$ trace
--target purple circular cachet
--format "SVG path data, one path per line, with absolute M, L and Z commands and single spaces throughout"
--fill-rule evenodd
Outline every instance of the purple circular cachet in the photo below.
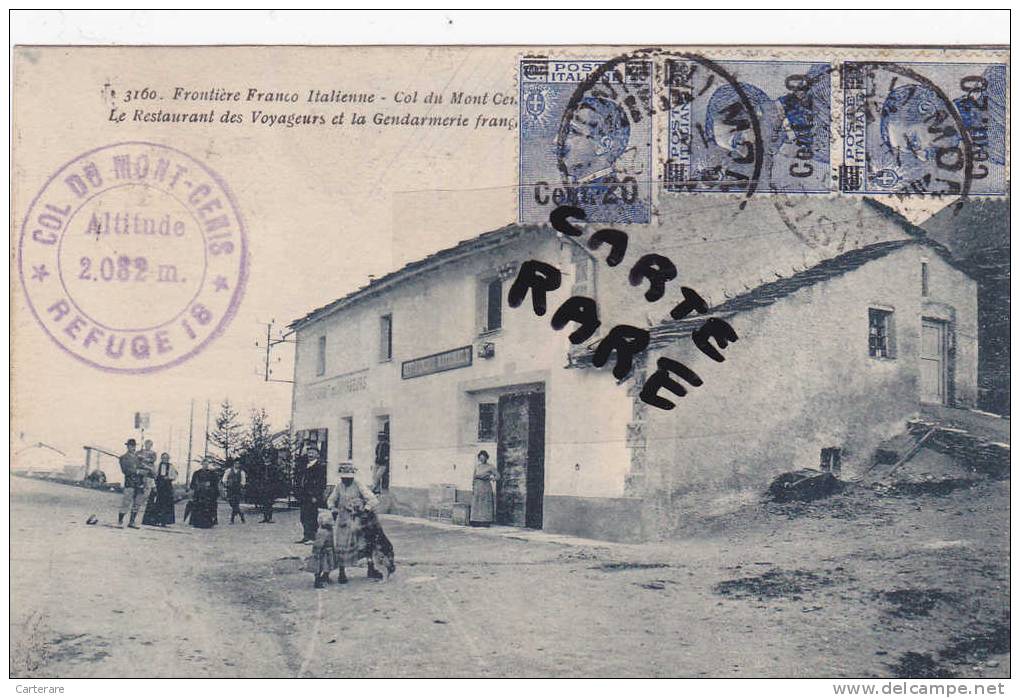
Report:
M 88 151 L 59 168 L 33 200 L 23 222 L 19 242 L 19 273 L 28 303 L 40 326 L 62 349 L 90 366 L 117 373 L 145 373 L 173 367 L 198 353 L 227 327 L 242 298 L 247 277 L 247 241 L 243 220 L 235 199 L 219 176 L 204 164 L 177 149 L 149 142 L 123 142 Z

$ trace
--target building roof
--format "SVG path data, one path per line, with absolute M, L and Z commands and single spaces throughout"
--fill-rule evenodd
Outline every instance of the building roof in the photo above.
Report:
M 552 227 L 545 225 L 510 224 L 467 240 L 462 241 L 451 247 L 440 250 L 421 259 L 407 264 L 401 268 L 372 281 L 350 293 L 314 310 L 290 323 L 289 328 L 295 330 L 309 323 L 407 280 L 423 272 L 472 254 L 500 246 L 524 234 L 543 230 L 553 233 Z
M 652 232 L 637 230 L 648 226 L 638 226 L 630 234 L 630 257 L 650 252 L 672 253 L 661 251 L 671 245 L 680 248 L 709 238 L 711 231 L 736 227 L 734 215 L 740 215 L 743 224 L 752 224 L 748 217 L 753 217 L 755 226 L 765 229 L 769 235 L 787 230 L 776 213 L 776 205 L 765 197 L 759 197 L 743 210 L 718 204 L 681 215 L 677 210 L 668 215 L 684 222 L 678 226 L 663 226 Z M 500 246 L 527 233 L 544 232 L 554 236 L 555 232 L 550 225 L 527 225 L 514 223 L 482 234 L 414 261 L 292 321 L 288 328 L 295 330 L 428 271 L 470 255 Z M 892 230 L 909 238 L 898 242 L 922 241 L 931 246 L 949 263 L 958 266 L 946 248 L 931 240 L 923 230 L 889 207 L 869 198 L 832 197 L 812 202 L 811 209 L 818 220 L 844 221 L 848 219 L 847 208 L 865 207 L 892 223 Z M 723 254 L 745 255 L 748 261 L 758 259 L 762 249 L 749 244 L 747 239 L 736 237 L 721 250 Z M 864 249 L 881 250 L 884 242 L 864 247 L 825 261 L 811 269 L 819 269 L 835 259 L 853 259 L 853 253 Z M 578 224 L 583 229 L 596 229 L 604 226 L 596 223 Z M 684 252 L 692 265 L 697 262 L 688 248 Z M 738 297 L 747 296 L 772 284 L 766 284 Z M 762 238 L 762 245 L 773 245 L 773 238 Z M 716 307 L 726 306 L 737 299 L 732 298 Z
M 786 277 L 765 283 L 728 299 L 710 308 L 706 314 L 689 316 L 681 320 L 668 320 L 651 328 L 649 348 L 665 346 L 681 338 L 687 337 L 710 317 L 728 318 L 740 313 L 771 305 L 805 288 L 834 279 L 859 268 L 865 264 L 911 245 L 923 245 L 932 249 L 943 258 L 949 257 L 944 247 L 928 239 L 911 237 L 906 239 L 881 242 L 854 249 Z M 589 347 L 571 357 L 571 365 L 587 365 L 595 351 L 593 347 Z
M 979 274 L 985 269 L 1002 268 L 1007 275 L 1009 271 L 1010 229 L 1010 202 L 1008 197 L 1004 199 L 975 199 L 966 201 L 962 206 L 947 206 L 923 223 L 921 227 L 930 238 L 944 244 L 956 258 Z

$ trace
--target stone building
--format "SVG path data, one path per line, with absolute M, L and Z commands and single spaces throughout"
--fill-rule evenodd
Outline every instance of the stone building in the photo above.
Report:
M 482 234 L 399 269 L 291 323 L 297 338 L 292 423 L 299 439 L 314 439 L 326 450 L 332 482 L 339 462 L 351 461 L 368 480 L 379 434 L 385 432 L 391 446 L 387 496 L 392 511 L 425 516 L 431 485 L 453 483 L 459 500 L 468 501 L 476 453 L 483 448 L 495 457 L 501 474 L 497 490 L 497 522 L 612 540 L 643 540 L 673 533 L 695 518 L 732 509 L 760 494 L 777 473 L 818 464 L 821 449 L 839 449 L 845 473 L 868 464 L 877 443 L 899 432 L 924 402 L 973 406 L 977 381 L 976 284 L 955 266 L 947 252 L 883 206 L 858 198 L 758 198 L 749 200 L 721 195 L 663 202 L 658 225 L 628 227 L 629 245 L 622 263 L 608 267 L 605 247 L 591 251 L 586 242 L 599 225 L 582 226 L 583 236 L 563 236 L 548 226 L 511 225 Z M 650 346 L 623 381 L 591 365 L 592 348 L 621 322 L 650 330 Z M 637 398 L 644 382 L 664 355 L 687 365 L 703 380 L 666 411 Z M 518 308 L 509 308 L 506 295 L 523 261 L 538 260 L 562 270 L 562 286 L 548 295 L 548 312 L 537 316 L 530 297 Z M 595 298 L 602 325 L 583 345 L 572 346 L 567 337 L 576 325 L 553 331 L 549 321 L 558 305 L 572 294 Z M 679 272 L 662 299 L 650 304 L 627 272 L 641 256 L 652 252 L 672 258 Z M 691 343 L 691 333 L 711 316 L 728 321 L 740 338 L 722 351 L 726 361 L 713 362 Z M 708 301 L 709 313 L 672 321 L 668 312 L 680 298 L 680 285 L 695 289 Z
M 970 199 L 963 207 L 950 206 L 936 214 L 921 226 L 929 237 L 947 247 L 965 270 L 978 283 L 979 391 L 978 406 L 983 410 L 1004 415 L 1010 415 L 1010 202 L 1006 199 Z

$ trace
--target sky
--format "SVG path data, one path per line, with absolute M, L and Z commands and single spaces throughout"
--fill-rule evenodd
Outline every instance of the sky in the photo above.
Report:
M 145 51 L 32 49 L 17 55 L 14 128 L 14 217 L 19 227 L 29 201 L 55 171 L 80 153 L 110 143 L 141 139 L 168 144 L 198 158 L 228 182 L 248 227 L 250 276 L 239 309 L 226 331 L 196 357 L 174 368 L 142 376 L 106 373 L 73 359 L 45 335 L 27 308 L 23 288 L 12 273 L 12 449 L 41 441 L 65 452 L 72 463 L 83 461 L 82 444 L 96 444 L 118 452 L 126 438 L 140 436 L 133 428 L 134 412 L 149 412 L 156 450 L 169 450 L 177 463 L 186 460 L 189 412 L 194 401 L 193 454 L 204 448 L 206 402 L 211 402 L 213 420 L 222 399 L 229 398 L 244 418 L 253 407 L 266 407 L 274 428 L 285 428 L 290 416 L 291 384 L 264 382 L 266 323 L 273 320 L 276 338 L 289 322 L 412 259 L 515 219 L 515 133 L 504 129 L 455 134 L 380 126 L 360 131 L 340 129 L 309 132 L 287 127 L 112 123 L 104 90 L 151 85 L 169 93 L 178 86 L 198 91 L 224 86 L 263 91 L 322 91 L 373 92 L 392 101 L 397 91 L 424 93 L 449 86 L 484 91 L 499 83 L 512 92 L 513 53 L 502 52 L 498 62 L 486 52 L 336 50 L 327 54 L 275 49 L 248 51 L 150 49 Z M 292 344 L 280 344 L 272 354 L 273 378 L 290 380 Z M 245 104 L 243 111 L 307 111 L 305 103 L 281 106 Z M 493 113 L 514 116 L 514 106 Z
M 140 436 L 133 428 L 134 412 L 149 413 L 155 449 L 170 452 L 175 463 L 185 462 L 191 410 L 193 455 L 203 451 L 207 402 L 214 420 L 220 401 L 229 398 L 244 419 L 257 406 L 268 410 L 273 428 L 285 428 L 290 416 L 291 384 L 264 381 L 266 323 L 273 322 L 276 338 L 290 321 L 416 258 L 516 220 L 518 173 L 516 128 L 434 129 L 379 125 L 308 128 L 250 123 L 254 109 L 270 114 L 303 113 L 373 112 L 451 115 L 517 117 L 516 104 L 465 107 L 423 103 L 429 91 L 448 96 L 452 91 L 515 95 L 519 48 L 377 48 L 336 49 L 262 48 L 75 48 L 26 48 L 16 52 L 14 70 L 13 247 L 31 199 L 63 164 L 87 150 L 129 140 L 154 141 L 182 150 L 214 170 L 231 189 L 246 224 L 249 247 L 249 279 L 237 313 L 226 330 L 198 355 L 173 368 L 143 375 L 122 375 L 99 370 L 68 355 L 45 334 L 30 311 L 16 271 L 16 250 L 12 250 L 12 451 L 40 441 L 64 451 L 69 462 L 83 463 L 82 445 L 95 444 L 118 452 L 126 438 Z M 122 107 L 131 117 L 137 104 L 117 103 L 129 91 L 148 87 L 168 96 L 144 109 L 200 110 L 223 105 L 168 100 L 177 88 L 195 92 L 225 90 L 298 93 L 299 103 L 244 102 L 235 108 L 244 121 L 241 125 L 160 123 L 110 120 L 111 108 Z M 333 104 L 311 110 L 303 99 L 312 90 L 377 94 L 376 108 Z M 279 344 L 271 356 L 274 379 L 290 380 L 292 344 Z M 945 203 L 896 203 L 917 223 Z M 417 93 L 417 103 L 396 103 Z M 583 49 L 558 49 L 574 55 Z

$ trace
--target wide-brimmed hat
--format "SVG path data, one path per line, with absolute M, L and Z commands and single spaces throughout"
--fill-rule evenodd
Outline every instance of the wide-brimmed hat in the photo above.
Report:
M 137 446 L 137 441 L 133 438 L 129 438 L 125 443 L 126 446 Z
M 348 463 L 344 463 L 339 466 L 338 471 L 342 477 L 345 475 L 349 475 L 352 477 L 357 472 L 357 468 L 352 464 Z

